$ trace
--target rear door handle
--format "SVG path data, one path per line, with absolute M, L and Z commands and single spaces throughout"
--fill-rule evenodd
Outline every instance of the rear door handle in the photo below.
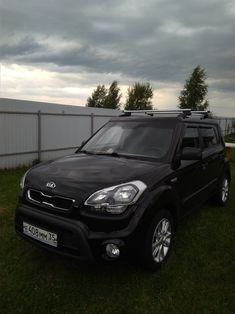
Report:
M 175 177 L 171 179 L 170 182 L 172 183 L 176 183 L 178 179 L 179 178 Z

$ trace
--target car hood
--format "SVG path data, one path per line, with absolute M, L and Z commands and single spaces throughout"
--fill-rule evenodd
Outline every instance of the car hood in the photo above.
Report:
M 31 169 L 26 177 L 25 184 L 33 188 L 39 189 L 43 191 L 49 191 L 57 194 L 83 198 L 100 189 L 111 186 L 135 180 L 141 180 L 150 188 L 164 177 L 169 170 L 169 164 L 118 157 L 97 155 L 73 154 L 56 160 L 42 163 Z M 49 182 L 54 182 L 56 186 L 52 189 L 45 185 Z

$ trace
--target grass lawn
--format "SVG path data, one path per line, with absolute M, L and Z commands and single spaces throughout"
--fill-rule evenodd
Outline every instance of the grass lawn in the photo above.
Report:
M 161 270 L 155 273 L 146 272 L 140 266 L 125 262 L 108 265 L 95 265 L 86 264 L 49 253 L 37 248 L 21 239 L 14 231 L 14 210 L 16 206 L 19 187 L 19 180 L 25 169 L 0 172 L 0 313 L 123 313 L 214 313 L 235 313 L 235 167 L 235 151 L 233 151 L 233 163 L 232 167 L 233 177 L 230 199 L 226 207 L 221 208 L 205 205 L 182 221 L 178 229 L 172 256 Z

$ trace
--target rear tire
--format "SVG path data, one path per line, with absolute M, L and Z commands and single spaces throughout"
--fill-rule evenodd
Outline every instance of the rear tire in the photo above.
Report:
M 151 270 L 157 270 L 166 261 L 169 256 L 171 250 L 173 237 L 175 230 L 174 220 L 171 214 L 168 210 L 162 210 L 157 213 L 152 222 L 150 226 L 147 230 L 145 235 L 143 251 L 143 261 L 145 267 Z
M 224 174 L 224 175 L 220 181 L 219 185 L 214 198 L 214 203 L 219 206 L 225 206 L 228 200 L 229 196 L 229 189 L 230 185 L 229 178 L 227 174 Z

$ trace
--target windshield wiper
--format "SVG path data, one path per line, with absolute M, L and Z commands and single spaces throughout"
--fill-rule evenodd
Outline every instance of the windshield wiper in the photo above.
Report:
M 78 153 L 82 153 L 90 155 L 103 155 L 107 156 L 120 157 L 120 156 L 119 154 L 115 152 L 111 153 L 103 152 L 96 152 L 84 150 L 80 150 L 79 152 L 78 150 Z
M 98 152 L 94 154 L 99 155 L 110 156 L 115 157 L 120 157 L 121 155 L 116 152 L 109 153 L 107 152 Z
M 98 155 L 105 156 L 116 157 L 120 158 L 121 157 L 129 159 L 138 159 L 136 160 L 141 159 L 139 158 L 144 156 L 140 156 L 131 154 L 126 154 L 120 153 L 122 154 L 115 152 L 110 153 L 106 152 L 96 152 L 84 150 L 80 150 L 80 151 L 77 152 L 79 153 L 83 153 L 89 155 Z M 145 159 L 147 158 L 146 156 Z
M 78 152 L 78 153 L 82 153 L 90 155 L 94 155 L 97 153 L 90 151 L 85 150 L 81 150 L 79 151 Z

